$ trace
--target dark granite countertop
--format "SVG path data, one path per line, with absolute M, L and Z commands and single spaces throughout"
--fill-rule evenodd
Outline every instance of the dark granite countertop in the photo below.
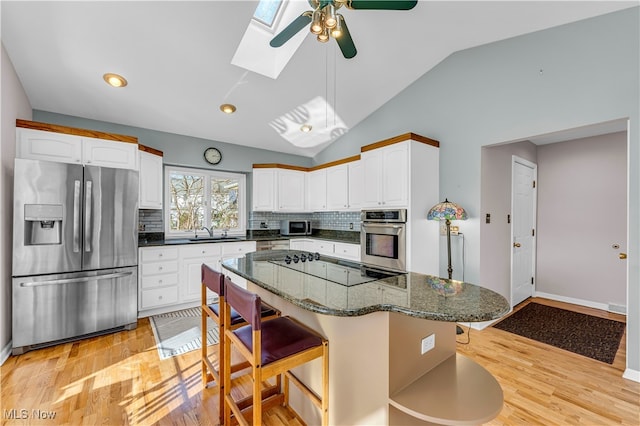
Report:
M 246 237 L 233 237 L 224 239 L 216 238 L 212 239 L 210 238 L 202 237 L 195 239 L 186 238 L 170 239 L 165 239 L 163 232 L 154 233 L 150 232 L 144 233 L 139 233 L 138 242 L 138 247 L 143 247 L 169 245 L 177 245 L 207 243 L 243 241 L 261 241 L 284 240 L 307 238 L 319 239 L 356 244 L 360 244 L 360 232 L 350 231 L 320 230 L 314 230 L 312 235 L 300 236 L 281 236 L 278 230 L 248 230 Z
M 506 299 L 495 292 L 473 284 L 410 272 L 360 283 L 365 270 L 357 263 L 321 256 L 313 273 L 295 270 L 301 265 L 285 264 L 282 260 L 287 256 L 300 255 L 304 252 L 290 250 L 272 250 L 246 254 L 245 258 L 223 260 L 223 267 L 298 306 L 313 312 L 336 316 L 359 316 L 378 311 L 392 311 L 419 318 L 451 322 L 480 322 L 498 318 L 509 312 L 509 305 Z M 319 263 L 325 263 L 326 273 L 318 273 Z M 350 284 L 349 277 L 354 278 Z

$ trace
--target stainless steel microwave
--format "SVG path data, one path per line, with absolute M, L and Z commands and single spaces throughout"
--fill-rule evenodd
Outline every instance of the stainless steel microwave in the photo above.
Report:
M 280 225 L 280 234 L 288 236 L 293 235 L 311 235 L 312 229 L 311 220 L 281 220 Z

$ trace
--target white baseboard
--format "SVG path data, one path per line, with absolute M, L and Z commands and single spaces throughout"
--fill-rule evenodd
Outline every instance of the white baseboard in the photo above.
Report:
M 11 354 L 12 346 L 12 341 L 11 339 L 5 347 L 4 347 L 0 353 L 0 365 L 4 364 L 4 362 L 8 359 Z
M 606 311 L 609 311 L 609 304 L 590 301 L 586 300 L 563 296 L 540 292 L 536 291 L 533 297 L 539 297 L 562 302 L 583 306 Z M 615 313 L 620 313 L 619 311 Z
M 623 374 L 623 378 L 637 382 L 640 382 L 640 371 L 634 370 L 627 368 Z

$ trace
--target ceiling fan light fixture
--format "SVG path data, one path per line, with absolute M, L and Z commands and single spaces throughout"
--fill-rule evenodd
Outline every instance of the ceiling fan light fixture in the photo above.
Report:
M 334 5 L 331 3 L 324 7 L 324 14 L 325 18 L 324 22 L 326 27 L 330 29 L 334 28 L 337 24 L 338 19 L 337 19 Z
M 113 73 L 107 73 L 103 75 L 103 79 L 104 79 L 106 83 L 113 87 L 125 87 L 128 83 L 126 79 L 120 75 Z
M 308 124 L 303 124 L 300 128 L 300 129 L 302 132 L 307 133 L 311 131 L 312 129 L 312 125 Z
M 319 42 L 326 43 L 329 39 L 329 33 L 328 29 L 325 29 L 322 33 L 317 35 L 317 39 Z
M 312 23 L 310 29 L 310 31 L 314 34 L 318 35 L 322 33 L 324 29 L 323 20 L 323 15 L 322 10 L 318 9 L 313 12 L 312 19 Z
M 337 14 L 337 23 L 335 27 L 331 29 L 331 36 L 336 39 L 337 39 L 343 34 L 341 21 L 343 17 L 339 14 Z
M 225 113 L 227 114 L 231 114 L 235 112 L 236 110 L 236 106 L 232 104 L 223 104 L 220 106 L 220 110 Z

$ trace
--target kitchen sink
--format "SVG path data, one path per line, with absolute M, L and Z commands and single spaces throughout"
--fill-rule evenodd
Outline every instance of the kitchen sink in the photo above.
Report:
M 223 241 L 234 240 L 238 240 L 242 239 L 242 237 L 232 236 L 216 236 L 212 237 L 205 237 L 189 238 L 189 241 L 193 242 L 204 241 Z

